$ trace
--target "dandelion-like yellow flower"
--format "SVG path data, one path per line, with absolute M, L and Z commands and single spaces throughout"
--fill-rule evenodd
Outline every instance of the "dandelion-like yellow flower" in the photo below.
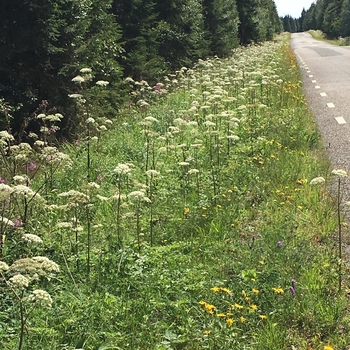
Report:
M 251 310 L 256 311 L 258 308 L 259 307 L 255 304 L 251 304 L 250 306 Z
M 232 292 L 230 289 L 222 287 L 221 289 L 220 287 L 220 290 L 228 294 L 231 294 Z
M 257 295 L 258 293 L 259 295 L 259 290 L 253 288 L 252 290 L 253 294 Z
M 334 348 L 333 347 L 329 345 L 325 345 L 324 348 L 324 350 L 334 350 Z
M 184 215 L 187 215 L 190 211 L 191 210 L 187 207 L 185 207 L 183 213 L 184 211 Z
M 232 318 L 227 318 L 226 321 L 227 325 L 230 326 L 234 323 L 234 319 Z
M 212 290 L 214 292 L 219 292 L 220 290 L 220 288 L 215 286 L 216 287 L 213 287 L 209 290 Z
M 243 323 L 247 322 L 246 321 L 246 320 L 242 315 L 240 318 L 240 322 Z
M 285 291 L 281 288 L 272 288 L 273 291 L 277 294 L 283 294 L 284 292 Z
M 263 320 L 268 318 L 267 317 L 266 315 L 265 315 L 259 315 L 259 318 Z
M 205 330 L 204 329 L 203 334 L 208 335 L 211 333 L 211 330 Z
M 214 305 L 207 303 L 203 301 L 200 301 L 199 304 L 202 305 L 207 312 L 212 315 L 214 314 L 214 311 L 216 308 Z
M 245 308 L 241 305 L 236 303 L 233 305 L 233 308 L 241 309 Z

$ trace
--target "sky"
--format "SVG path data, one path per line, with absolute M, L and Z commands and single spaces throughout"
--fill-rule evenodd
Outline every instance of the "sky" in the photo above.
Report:
M 274 0 L 275 3 L 277 8 L 278 13 L 280 17 L 284 17 L 286 15 L 290 15 L 295 18 L 299 18 L 303 9 L 307 10 L 313 2 L 316 2 L 316 0 Z

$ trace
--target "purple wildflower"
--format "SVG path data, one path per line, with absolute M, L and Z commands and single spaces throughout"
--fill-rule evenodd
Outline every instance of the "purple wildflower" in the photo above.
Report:
M 292 285 L 292 287 L 295 291 L 296 287 L 296 280 L 294 279 L 292 279 L 291 283 Z
M 14 220 L 13 227 L 21 227 L 22 225 L 22 221 L 18 219 L 15 221 Z
M 290 292 L 292 297 L 296 296 L 295 295 L 295 289 L 292 287 L 290 287 Z
M 37 167 L 35 163 L 34 162 L 30 162 L 27 166 L 27 169 L 31 171 L 35 170 Z
M 283 243 L 282 241 L 278 241 L 277 244 L 278 247 L 282 247 Z

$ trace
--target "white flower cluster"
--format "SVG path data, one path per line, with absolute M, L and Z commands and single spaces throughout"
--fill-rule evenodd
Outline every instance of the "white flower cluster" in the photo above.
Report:
M 40 268 L 46 272 L 59 272 L 60 270 L 59 265 L 46 257 L 42 256 L 35 256 L 37 257 L 33 257 L 32 260 L 40 264 Z
M 28 297 L 28 301 L 31 302 L 32 302 L 43 307 L 51 307 L 52 305 L 52 299 L 49 293 L 45 291 L 40 289 L 35 289 L 37 290 L 32 291 L 31 295 Z
M 14 141 L 14 136 L 7 132 L 8 131 L 2 130 L 4 131 L 0 131 L 0 140 L 9 142 Z
M 85 194 L 81 192 L 75 190 L 71 190 L 69 191 L 58 194 L 58 196 L 63 198 L 67 198 L 71 201 L 69 202 L 77 203 L 81 203 L 85 204 L 90 202 L 90 197 Z
M 97 85 L 101 87 L 105 87 L 110 84 L 109 83 L 108 81 L 100 80 L 96 82 L 96 86 Z
M 13 191 L 12 187 L 9 186 L 3 183 L 0 183 L 0 202 L 2 201 L 6 201 L 10 199 L 11 194 Z
M 9 219 L 5 217 L 0 216 L 0 222 L 1 222 L 6 226 L 14 226 L 13 220 L 12 222 L 10 219 Z
M 131 171 L 130 165 L 126 164 L 119 163 L 115 168 L 113 171 L 114 172 L 117 174 L 124 175 L 126 175 L 130 173 Z
M 29 180 L 28 176 L 26 175 L 15 175 L 13 178 L 13 182 L 17 185 L 24 185 L 28 184 Z
M 43 243 L 42 239 L 38 236 L 34 234 L 30 234 L 26 233 L 28 234 L 23 234 L 22 239 L 24 241 L 30 244 L 37 245 L 39 245 Z
M 13 286 L 21 289 L 26 288 L 29 286 L 29 279 L 26 277 L 20 274 L 17 274 L 10 278 L 9 281 Z
M 310 185 L 316 185 L 320 184 L 325 183 L 325 181 L 324 177 L 315 177 L 317 178 L 313 178 L 310 182 Z
M 348 176 L 347 172 L 345 170 L 341 169 L 335 169 L 332 171 L 332 175 L 333 175 L 343 178 Z
M 5 262 L 1 261 L 0 262 L 0 273 L 3 272 L 7 271 L 9 268 L 9 267 Z
M 146 196 L 145 192 L 141 191 L 134 191 L 130 193 L 129 192 L 128 196 L 131 200 L 138 201 L 145 201 L 143 202 L 151 203 L 151 200 Z

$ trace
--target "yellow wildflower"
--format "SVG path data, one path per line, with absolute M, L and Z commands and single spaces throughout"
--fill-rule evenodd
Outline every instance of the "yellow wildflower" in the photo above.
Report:
M 234 323 L 234 319 L 230 318 L 226 319 L 226 322 L 228 326 L 230 326 Z
M 242 315 L 240 318 L 240 322 L 243 323 L 247 322 L 246 321 L 246 320 Z
M 203 306 L 208 313 L 212 315 L 214 314 L 214 311 L 216 308 L 214 305 L 207 303 L 203 301 L 200 301 L 199 304 Z
M 190 211 L 191 210 L 187 207 L 185 207 L 183 213 L 184 211 L 184 215 L 187 215 Z
M 228 293 L 226 294 L 230 294 L 233 292 L 227 288 L 221 288 L 221 291 Z
M 208 335 L 211 333 L 211 330 L 205 330 L 204 329 L 203 334 Z
M 259 307 L 255 304 L 251 304 L 250 307 L 252 310 L 256 311 L 258 308 Z
M 260 319 L 267 319 L 267 316 L 265 315 L 259 315 Z
M 239 309 L 243 309 L 243 306 L 239 304 L 236 303 L 232 306 L 235 308 Z
M 220 317 L 226 317 L 226 314 L 222 313 L 219 313 L 215 316 Z
M 285 291 L 281 288 L 272 288 L 275 293 L 278 294 L 283 294 L 284 292 Z
M 259 290 L 255 289 L 252 289 L 252 292 L 257 295 L 258 293 L 259 295 Z
M 214 287 L 213 287 L 210 289 L 214 292 L 219 292 L 220 290 L 220 288 L 216 286 Z
M 324 346 L 324 350 L 334 350 L 334 348 L 332 346 L 326 345 Z

